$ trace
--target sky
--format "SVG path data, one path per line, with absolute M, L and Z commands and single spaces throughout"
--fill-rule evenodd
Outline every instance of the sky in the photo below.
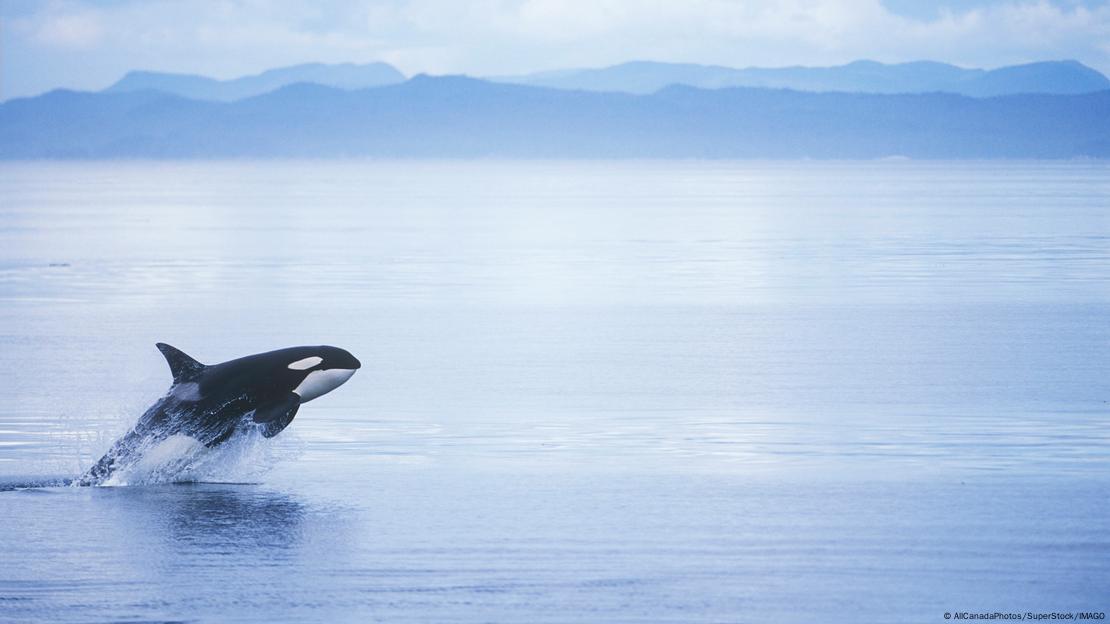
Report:
M 689 62 L 735 66 L 834 65 L 861 59 L 895 62 L 929 59 L 970 67 L 993 67 L 1040 60 L 1075 59 L 1110 75 L 1110 0 L 672 0 L 314 0 L 0 0 L 0 100 L 37 94 L 56 88 L 99 90 L 135 69 L 200 74 L 225 79 L 304 62 L 389 62 L 405 73 L 500 75 L 573 67 L 597 67 L 633 60 Z

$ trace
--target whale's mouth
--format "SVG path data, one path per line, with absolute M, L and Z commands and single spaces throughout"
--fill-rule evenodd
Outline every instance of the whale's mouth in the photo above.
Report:
M 310 401 L 331 391 L 343 384 L 356 372 L 357 368 L 336 368 L 330 369 L 311 371 L 293 392 L 300 397 L 301 402 Z

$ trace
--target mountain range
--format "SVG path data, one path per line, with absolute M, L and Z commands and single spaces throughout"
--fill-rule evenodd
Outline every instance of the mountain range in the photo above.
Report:
M 742 87 L 710 89 L 673 85 L 648 94 L 570 90 L 493 82 L 458 76 L 417 76 L 402 83 L 356 90 L 301 83 L 231 102 L 191 99 L 151 89 L 94 93 L 59 91 L 0 104 L 0 158 L 421 157 L 718 158 L 1035 158 L 1110 157 L 1110 91 L 1076 94 L 1026 94 L 979 98 L 943 93 L 893 94 L 818 92 Z
M 493 78 L 497 81 L 555 88 L 647 94 L 673 84 L 677 84 L 712 89 L 728 87 L 758 87 L 820 92 L 911 93 L 944 92 L 979 97 L 1026 93 L 1078 94 L 1110 89 L 1110 81 L 1103 74 L 1076 61 L 1051 61 L 1004 67 L 992 70 L 962 68 L 948 64 L 926 61 L 895 64 L 861 61 L 833 67 L 735 68 L 703 65 L 638 61 L 597 69 L 575 69 Z
M 360 89 L 398 83 L 406 79 L 402 73 L 390 65 L 378 62 L 366 64 L 330 64 L 313 63 L 269 70 L 262 73 L 229 80 L 221 80 L 195 75 L 142 71 L 130 71 L 120 80 L 107 88 L 105 92 L 129 92 L 147 90 L 155 90 L 199 100 L 232 101 L 263 94 L 295 83 L 312 83 L 344 89 Z
M 932 61 L 886 64 L 873 61 L 858 61 L 834 67 L 752 68 L 741 69 L 685 63 L 635 61 L 604 68 L 559 70 L 504 77 L 492 77 L 485 80 L 562 89 L 650 94 L 676 83 L 706 89 L 745 87 L 807 91 L 838 91 L 868 93 L 957 93 L 979 98 L 1020 93 L 1086 93 L 1110 89 L 1110 79 L 1077 61 L 1047 61 L 989 70 L 962 68 Z M 231 101 L 248 98 L 304 81 L 340 89 L 366 89 L 405 81 L 404 74 L 384 62 L 360 64 L 349 63 L 335 64 L 312 63 L 272 70 L 231 80 L 219 80 L 186 74 L 134 70 L 109 87 L 106 92 L 157 90 L 196 100 Z
M 961 68 L 950 64 L 926 61 L 896 64 L 860 61 L 834 67 L 734 68 L 705 65 L 637 61 L 595 69 L 571 69 L 514 76 L 488 77 L 489 81 L 564 89 L 648 94 L 674 84 L 710 89 L 730 87 L 754 87 L 823 92 L 904 93 L 947 92 L 979 97 L 1026 93 L 1078 94 L 1110 89 L 1110 81 L 1103 74 L 1076 61 L 1039 62 L 990 70 Z M 152 89 L 193 99 L 231 101 L 259 95 L 296 83 L 310 83 L 350 90 L 396 84 L 407 79 L 400 71 L 385 63 L 327 65 L 316 63 L 276 69 L 231 80 L 218 80 L 202 76 L 144 71 L 132 71 L 104 91 L 121 92 Z

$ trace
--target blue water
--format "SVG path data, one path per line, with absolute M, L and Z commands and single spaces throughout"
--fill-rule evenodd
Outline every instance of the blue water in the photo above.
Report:
M 1102 163 L 353 162 L 7 163 L 0 165 L 0 392 L 0 621 L 127 621 L 941 622 L 945 612 L 1108 611 L 1110 603 L 1110 165 Z M 304 406 L 286 432 L 249 452 L 219 456 L 204 483 L 85 488 L 50 486 L 87 468 L 170 384 L 158 340 L 210 363 L 290 345 L 327 343 L 349 349 L 364 366 L 344 387 Z

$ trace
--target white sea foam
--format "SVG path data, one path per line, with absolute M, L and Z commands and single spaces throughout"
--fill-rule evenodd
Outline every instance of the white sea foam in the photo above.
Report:
M 177 434 L 155 442 L 143 441 L 140 446 L 125 451 L 132 459 L 115 472 L 101 485 L 110 486 L 126 486 L 189 482 L 242 482 L 258 480 L 279 461 L 296 452 L 293 445 L 285 445 L 262 436 L 259 427 L 249 426 L 215 448 L 209 448 L 189 436 Z

